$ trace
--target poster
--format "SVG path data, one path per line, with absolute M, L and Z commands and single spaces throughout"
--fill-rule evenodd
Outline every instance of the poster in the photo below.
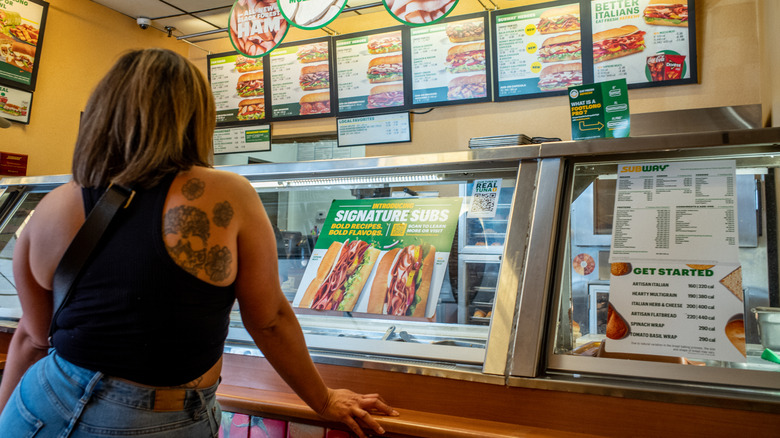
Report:
M 406 99 L 404 87 L 404 71 L 403 38 L 401 29 L 385 30 L 377 32 L 346 36 L 335 41 L 338 102 L 338 109 L 340 113 L 365 110 L 391 108 L 399 109 L 406 106 Z
M 346 0 L 279 0 L 280 11 L 289 24 L 300 29 L 308 30 L 319 29 L 327 25 L 337 18 L 346 4 Z
M 423 0 L 383 0 L 385 8 L 390 15 L 401 23 L 412 26 L 422 26 L 435 23 L 448 15 L 459 1 L 457 0 L 441 0 L 437 1 Z
M 581 16 L 579 3 L 534 9 L 524 9 L 497 14 L 495 25 L 497 84 L 497 98 L 564 91 L 570 86 L 583 84 L 582 44 L 581 39 Z
M 217 124 L 222 125 L 232 122 L 255 121 L 266 119 L 265 88 L 265 80 L 263 59 L 252 58 L 232 52 L 208 56 L 209 68 L 209 78 L 216 105 L 217 115 Z
M 738 253 L 736 186 L 736 164 L 732 159 L 713 162 L 624 163 L 619 165 L 610 260 L 611 273 L 605 350 L 615 352 L 740 362 L 746 361 L 744 322 L 744 299 Z
M 35 88 L 38 65 L 40 61 L 46 19 L 49 3 L 39 0 L 13 1 L 0 2 L 0 80 L 10 85 L 32 92 Z
M 30 113 L 30 109 L 32 102 L 33 93 L 0 85 L 0 117 L 25 124 L 29 124 Z
M 594 81 L 599 82 L 617 79 L 626 79 L 628 84 L 641 84 L 690 79 L 696 63 L 691 50 L 694 35 L 688 21 L 690 0 L 682 0 L 665 4 L 659 4 L 650 0 L 635 0 L 620 2 L 609 0 L 593 0 L 591 4 Z
M 461 197 L 447 198 L 371 199 L 334 201 L 325 221 L 293 302 L 294 307 L 378 314 L 402 317 L 433 318 L 435 312 L 462 203 Z
M 430 26 L 411 28 L 410 35 L 413 104 L 429 106 L 436 103 L 451 103 L 471 100 L 486 101 L 489 95 L 488 67 L 489 63 L 486 48 L 486 15 L 480 14 L 471 18 L 435 24 Z
M 315 40 L 293 45 L 284 45 L 274 50 L 269 56 L 271 89 L 272 117 L 279 119 L 288 117 L 301 116 L 331 115 L 331 86 L 330 47 L 327 40 Z
M 260 57 L 266 55 L 282 42 L 289 28 L 287 21 L 281 13 L 276 0 L 267 0 L 263 2 L 236 1 L 231 8 L 229 20 L 229 36 L 231 44 L 240 54 L 251 57 Z

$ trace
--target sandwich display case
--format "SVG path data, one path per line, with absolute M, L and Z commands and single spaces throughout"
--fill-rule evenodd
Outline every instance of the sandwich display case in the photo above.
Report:
M 780 128 L 759 129 L 497 147 L 450 153 L 221 167 L 246 177 L 257 191 L 277 232 L 280 284 L 296 311 L 314 361 L 328 366 L 386 372 L 397 376 L 433 376 L 453 382 L 476 382 L 497 388 L 528 388 L 578 394 L 594 394 L 720 407 L 725 399 L 739 409 L 775 412 L 780 408 L 780 364 L 763 358 L 764 349 L 753 308 L 780 308 L 778 272 L 780 199 Z M 300 305 L 301 297 L 313 279 L 311 263 L 321 263 L 334 206 L 425 203 L 454 198 L 458 206 L 451 246 L 440 245 L 425 315 L 371 313 L 358 301 L 353 310 L 320 310 Z M 611 252 L 625 239 L 665 238 L 659 230 L 678 231 L 711 223 L 724 224 L 725 252 L 697 253 L 697 261 L 681 256 L 653 262 L 698 265 L 684 269 L 699 278 L 682 283 L 682 289 L 652 287 L 628 309 L 617 303 L 626 280 L 612 271 L 612 263 L 625 262 Z M 43 194 L 69 179 L 64 176 L 4 178 L 1 182 L 0 271 L 5 281 L 1 318 L 10 331 L 20 314 L 10 263 L 15 239 Z M 690 196 L 711 194 L 723 208 L 697 213 L 678 208 L 671 217 L 657 206 L 632 216 L 615 206 L 653 206 L 648 193 L 659 189 L 656 199 L 672 187 L 674 178 Z M 619 170 L 625 167 L 660 166 L 683 169 L 692 164 L 700 171 L 691 177 L 664 174 L 664 187 L 651 186 L 649 178 L 630 194 Z M 244 328 L 235 308 L 225 352 L 231 355 L 262 357 Z M 610 334 L 610 317 L 614 306 L 635 335 L 621 340 L 640 340 L 626 348 Z M 475 216 L 475 182 L 489 181 L 498 186 L 491 204 Z M 721 273 L 724 265 L 741 267 L 741 286 L 728 286 L 707 272 Z M 744 341 L 731 344 L 720 323 L 730 323 L 734 314 L 741 315 Z M 676 233 L 682 253 L 709 239 Z M 691 341 L 653 342 L 657 335 L 672 339 L 692 327 L 696 335 Z M 660 316 L 637 319 L 642 308 L 668 308 Z M 736 176 L 719 179 L 710 173 L 722 167 Z M 375 265 L 362 292 L 368 294 L 377 275 Z M 712 195 L 716 183 L 729 188 L 727 195 Z M 628 232 L 625 227 L 641 222 L 645 228 Z M 634 269 L 646 263 L 632 255 Z M 646 292 L 634 284 L 628 294 Z M 731 312 L 725 319 L 713 309 Z M 663 323 L 667 331 L 653 330 Z M 383 257 L 390 248 L 379 247 Z

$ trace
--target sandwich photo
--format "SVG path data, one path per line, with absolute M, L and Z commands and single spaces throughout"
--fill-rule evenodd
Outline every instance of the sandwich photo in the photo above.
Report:
M 322 310 L 352 311 L 372 271 L 380 252 L 380 250 L 361 240 L 347 241 L 343 243 L 333 242 L 323 257 L 318 267 L 316 275 L 306 290 L 300 302 L 300 307 Z
M 630 25 L 626 25 L 619 28 L 610 29 L 593 34 L 593 50 L 594 64 L 640 52 L 645 49 L 644 32 L 639 30 L 636 26 Z
M 565 90 L 570 86 L 577 85 L 581 85 L 583 81 L 582 68 L 581 62 L 576 63 L 560 64 L 553 64 L 546 67 L 541 70 L 537 87 L 542 91 L 556 91 Z
M 239 76 L 236 87 L 237 93 L 240 97 L 262 96 L 264 92 L 264 80 L 262 72 L 255 72 L 251 73 L 246 73 Z
M 402 316 L 424 317 L 429 293 L 435 256 L 435 247 L 431 245 L 410 245 L 403 248 L 397 248 L 389 251 L 384 255 L 379 263 L 371 288 L 367 310 L 368 313 Z
M 330 113 L 330 92 L 318 92 L 316 93 L 309 93 L 300 98 L 300 115 L 325 114 Z
M 299 81 L 302 90 L 308 91 L 328 88 L 330 84 L 329 69 L 328 64 L 318 64 L 316 65 L 304 66 L 301 70 Z
M 34 64 L 36 50 L 34 46 L 22 43 L 5 40 L 0 40 L 0 56 L 5 62 L 26 72 L 32 72 Z
M 19 12 L 12 11 L 8 11 L 4 9 L 0 9 L 0 27 L 6 27 L 17 26 L 22 23 L 22 18 Z
M 369 109 L 376 108 L 382 108 L 400 106 L 404 104 L 403 84 L 397 84 L 379 85 L 372 87 L 367 98 L 367 106 Z
M 609 339 L 619 340 L 628 336 L 630 332 L 630 326 L 615 308 L 610 303 L 608 306 L 608 313 L 606 335 Z
M 5 102 L 4 106 L 0 106 L 0 110 L 12 116 L 26 116 L 28 111 L 27 103 L 21 106 L 11 103 Z
M 264 98 L 252 98 L 239 101 L 237 119 L 241 121 L 250 120 L 259 120 L 265 118 L 265 113 Z
M 318 43 L 308 44 L 299 47 L 297 53 L 297 60 L 302 63 L 309 63 L 329 60 L 328 59 L 328 46 L 327 42 L 322 42 Z
M 485 70 L 485 42 L 472 43 L 457 45 L 450 48 L 446 57 L 447 69 L 450 73 L 460 73 L 464 72 Z
M 368 52 L 371 54 L 380 54 L 401 51 L 402 49 L 400 32 L 394 32 L 390 33 L 374 35 L 369 36 L 367 46 Z
M 262 70 L 262 60 L 260 59 L 251 58 L 241 55 L 237 55 L 235 63 L 235 68 L 237 72 L 243 73 L 253 71 Z
M 446 28 L 446 34 L 450 42 L 457 43 L 484 40 L 484 21 L 480 19 L 475 21 L 462 21 L 449 23 Z
M 581 41 L 580 32 L 558 35 L 545 39 L 539 48 L 538 52 L 539 60 L 544 63 L 571 61 L 581 59 Z
M 731 318 L 727 323 L 724 330 L 728 339 L 743 356 L 746 356 L 745 329 L 743 315 L 742 313 Z
M 377 83 L 397 81 L 401 81 L 403 78 L 403 63 L 401 55 L 393 55 L 389 56 L 376 57 L 370 60 L 368 66 L 367 76 L 370 83 Z
M 322 25 L 333 19 L 340 11 L 345 2 L 344 0 L 314 1 L 284 0 L 280 0 L 278 4 L 283 12 L 286 19 L 299 26 L 308 27 L 314 27 Z
M 682 3 L 666 0 L 651 0 L 643 12 L 643 16 L 645 23 L 652 25 L 671 26 L 688 27 L 688 7 L 687 2 Z
M 563 7 L 554 8 L 547 10 L 541 14 L 539 23 L 537 25 L 537 30 L 542 34 L 548 34 L 562 32 L 566 32 L 580 29 L 580 13 L 578 4 L 574 4 Z
M 457 77 L 449 81 L 447 96 L 448 100 L 457 100 L 477 98 L 482 98 L 487 96 L 487 79 L 485 74 L 476 74 L 478 75 L 462 76 Z
M 388 10 L 396 17 L 403 22 L 419 24 L 428 23 L 439 19 L 448 14 L 457 1 L 454 0 L 385 0 L 385 4 Z

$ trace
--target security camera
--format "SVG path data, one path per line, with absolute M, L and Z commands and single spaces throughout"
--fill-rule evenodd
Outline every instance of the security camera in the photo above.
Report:
M 144 17 L 138 17 L 137 19 L 137 23 L 140 28 L 145 30 L 151 26 L 151 19 Z

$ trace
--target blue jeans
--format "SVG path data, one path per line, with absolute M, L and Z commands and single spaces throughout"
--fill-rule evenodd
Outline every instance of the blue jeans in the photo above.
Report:
M 15 389 L 0 418 L 0 436 L 10 438 L 53 438 L 118 437 L 127 436 L 149 438 L 186 438 L 217 437 L 221 418 L 221 410 L 216 401 L 217 384 L 205 389 L 186 389 L 182 411 L 154 411 L 155 392 L 153 388 L 137 385 L 77 366 L 67 361 L 51 350 L 49 354 L 31 367 L 25 374 Z

